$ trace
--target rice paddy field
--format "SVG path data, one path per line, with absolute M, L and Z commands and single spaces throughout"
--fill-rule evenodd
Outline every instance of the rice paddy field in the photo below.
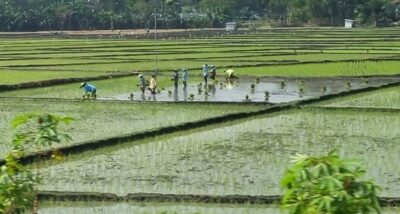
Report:
M 367 171 L 366 177 L 375 180 L 382 188 L 380 197 L 400 198 L 400 155 L 400 28 L 346 30 L 337 28 L 288 28 L 236 33 L 187 38 L 161 37 L 156 52 L 153 40 L 125 38 L 9 38 L 0 38 L 0 160 L 9 149 L 13 131 L 9 123 L 18 115 L 33 112 L 55 114 L 74 117 L 73 125 L 60 127 L 72 136 L 72 141 L 50 149 L 64 149 L 61 160 L 35 160 L 27 165 L 40 175 L 39 192 L 54 192 L 60 195 L 74 193 L 77 197 L 69 201 L 65 197 L 39 200 L 40 213 L 134 213 L 163 214 L 170 213 L 211 214 L 284 213 L 277 204 L 220 203 L 182 202 L 179 197 L 189 195 L 226 197 L 230 196 L 257 197 L 282 195 L 280 180 L 289 164 L 290 157 L 298 153 L 310 155 L 323 155 L 335 148 L 342 157 L 363 161 Z M 171 202 L 153 201 L 135 201 L 115 202 L 98 199 L 86 200 L 79 198 L 79 194 L 97 194 L 102 193 L 123 197 L 131 194 L 151 194 L 171 195 L 177 199 Z M 136 72 L 143 72 L 147 80 L 157 67 L 158 90 L 157 95 L 141 94 Z M 178 88 L 173 87 L 171 70 L 189 68 L 189 86 L 184 90 L 180 79 Z M 79 87 L 82 78 L 97 86 L 98 99 L 92 100 L 82 99 L 83 92 Z M 205 87 L 200 73 L 202 64 L 217 66 L 217 79 Z M 233 68 L 239 79 L 232 82 L 225 81 L 225 68 Z M 400 212 L 397 207 L 385 207 L 381 213 L 392 214 Z M 117 143 L 110 141 L 121 136 L 136 136 Z M 28 152 L 39 152 L 50 148 L 30 148 Z M 97 145 L 81 151 L 75 148 L 84 148 L 89 142 Z M 46 80 L 59 80 L 49 85 Z M 170 130 L 165 133 L 156 131 L 160 129 Z M 115 75 L 128 74 L 120 78 Z

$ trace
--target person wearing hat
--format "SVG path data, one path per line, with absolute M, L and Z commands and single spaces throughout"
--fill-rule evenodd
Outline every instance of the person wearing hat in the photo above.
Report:
M 179 76 L 178 70 L 176 69 L 174 69 L 174 71 L 173 78 L 170 80 L 174 81 L 174 84 L 175 88 L 178 88 Z
M 208 83 L 209 70 L 209 66 L 206 64 L 204 65 L 203 66 L 202 74 L 204 79 L 205 85 L 206 88 Z
M 149 89 L 152 95 L 155 95 L 156 93 L 157 84 L 156 80 L 156 76 L 157 75 L 153 74 L 152 73 L 149 86 L 148 90 Z
M 138 76 L 139 80 L 139 84 L 136 86 L 139 86 L 142 93 L 143 94 L 145 93 L 146 83 L 146 81 L 143 74 L 139 74 Z
M 238 79 L 234 74 L 234 70 L 233 69 L 229 69 L 225 71 L 227 75 L 226 80 L 231 81 L 229 80 Z
M 211 80 L 215 80 L 216 76 L 216 66 L 212 65 L 211 67 L 210 78 Z
M 96 87 L 94 85 L 90 84 L 89 84 L 86 82 L 82 83 L 81 82 L 80 88 L 83 88 L 85 93 L 84 96 L 84 97 L 88 96 L 89 98 L 92 97 L 90 98 L 95 98 L 97 97 L 96 92 Z
M 187 88 L 188 74 L 188 70 L 185 68 L 183 68 L 182 71 L 183 71 L 182 76 L 184 88 L 185 90 Z

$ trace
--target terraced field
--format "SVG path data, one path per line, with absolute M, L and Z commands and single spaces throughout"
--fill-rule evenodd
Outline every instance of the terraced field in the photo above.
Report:
M 30 148 L 32 152 L 41 152 L 40 157 L 34 154 L 22 160 L 41 175 L 39 192 L 41 213 L 208 213 L 280 213 L 278 206 L 252 200 L 256 197 L 269 197 L 282 194 L 279 182 L 293 154 L 321 155 L 336 149 L 342 157 L 359 159 L 365 163 L 368 178 L 374 179 L 382 188 L 381 197 L 400 198 L 399 192 L 400 172 L 398 168 L 400 145 L 400 62 L 400 28 L 347 30 L 332 28 L 300 29 L 273 29 L 250 33 L 226 34 L 187 38 L 160 38 L 156 59 L 153 40 L 122 38 L 117 39 L 37 38 L 15 39 L 5 38 L 0 40 L 0 142 L 0 159 L 10 147 L 11 129 L 9 123 L 15 116 L 31 112 L 50 113 L 73 117 L 77 120 L 70 126 L 62 127 L 74 140 L 49 151 L 44 148 Z M 136 71 L 144 72 L 146 79 L 157 68 L 158 92 L 156 96 L 140 95 Z M 176 89 L 171 85 L 172 69 L 189 68 L 189 87 L 183 91 L 181 81 Z M 204 88 L 200 67 L 206 63 L 217 66 L 217 80 Z M 79 84 L 85 80 L 97 85 L 99 97 L 95 100 L 83 100 Z M 239 81 L 225 82 L 224 68 L 234 68 Z M 50 160 L 50 151 L 62 151 L 62 160 Z M 114 199 L 131 195 L 139 193 L 139 198 L 123 201 Z M 398 213 L 398 208 L 384 208 L 383 213 Z M 158 194 L 169 199 L 167 203 L 150 194 Z M 226 204 L 218 204 L 218 200 L 231 200 Z M 49 193 L 57 193 L 48 199 L 44 196 Z M 221 197 L 214 201 L 203 197 Z M 187 203 L 189 196 L 196 198 Z

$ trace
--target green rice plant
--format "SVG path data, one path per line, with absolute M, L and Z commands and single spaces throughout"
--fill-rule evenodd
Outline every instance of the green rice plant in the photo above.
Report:
M 398 181 L 392 179 L 400 177 L 400 171 L 397 165 L 399 160 L 398 153 L 400 146 L 396 143 L 399 135 L 400 115 L 389 112 L 375 112 L 352 110 L 334 110 L 314 108 L 304 108 L 303 110 L 289 111 L 212 126 L 208 126 L 197 130 L 180 132 L 145 140 L 133 141 L 126 144 L 69 156 L 62 162 L 44 162 L 39 164 L 41 174 L 46 175 L 46 184 L 39 187 L 42 191 L 83 191 L 108 192 L 123 195 L 130 193 L 145 192 L 172 194 L 249 195 L 278 195 L 283 194 L 279 184 L 286 168 L 290 166 L 289 157 L 297 153 L 305 153 L 315 156 L 323 155 L 334 147 L 345 158 L 356 158 L 365 163 L 366 177 L 373 179 L 382 187 L 381 197 L 394 197 L 398 195 L 399 189 Z

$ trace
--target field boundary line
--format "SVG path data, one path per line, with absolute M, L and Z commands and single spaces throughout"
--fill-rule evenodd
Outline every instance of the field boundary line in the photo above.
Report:
M 43 150 L 26 155 L 20 159 L 21 163 L 28 164 L 38 161 L 51 159 L 52 154 L 56 151 L 60 152 L 65 155 L 79 154 L 84 152 L 131 142 L 131 141 L 147 139 L 158 136 L 172 133 L 180 131 L 192 130 L 198 128 L 214 125 L 246 118 L 280 112 L 287 110 L 299 109 L 304 108 L 304 105 L 316 103 L 323 101 L 355 94 L 392 87 L 396 87 L 400 85 L 400 81 L 389 83 L 378 86 L 351 90 L 338 93 L 325 95 L 300 101 L 295 101 L 274 106 L 256 111 L 248 112 L 243 112 L 227 114 L 222 116 L 209 118 L 195 121 L 182 123 L 172 126 L 161 127 L 156 129 L 151 129 L 146 131 L 138 132 L 117 136 L 84 142 L 52 149 Z M 0 166 L 5 165 L 5 159 L 0 159 Z
M 168 194 L 146 193 L 132 193 L 125 196 L 121 196 L 111 193 L 83 192 L 69 192 L 47 191 L 40 191 L 38 194 L 39 200 L 44 201 L 88 201 L 128 202 L 180 202 L 211 203 L 234 204 L 279 204 L 282 198 L 280 195 L 208 195 L 186 194 Z M 395 206 L 400 204 L 400 197 L 380 197 L 380 204 L 383 206 Z
M 76 78 L 62 78 L 46 80 L 33 82 L 29 82 L 16 84 L 8 85 L 0 85 L 0 93 L 2 92 L 19 90 L 24 89 L 29 89 L 45 87 L 61 85 L 79 82 L 89 81 L 100 80 L 112 79 L 117 78 L 121 78 L 138 75 L 140 73 L 138 72 L 124 72 L 126 73 L 113 74 L 109 74 L 97 76 L 88 77 Z
M 303 108 L 308 109 L 315 109 L 337 111 L 354 111 L 373 112 L 379 112 L 396 113 L 400 113 L 400 109 L 398 108 L 383 108 L 365 107 L 354 107 L 348 106 L 350 107 L 342 106 L 331 106 L 333 107 L 327 106 L 306 106 Z

